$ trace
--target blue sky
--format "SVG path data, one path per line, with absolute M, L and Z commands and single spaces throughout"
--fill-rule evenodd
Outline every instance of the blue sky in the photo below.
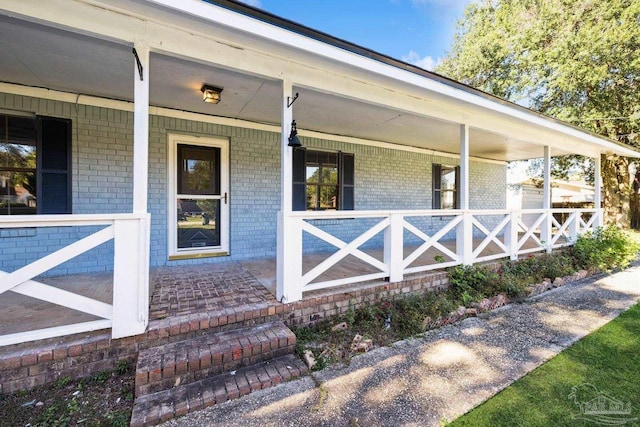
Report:
M 301 0 L 297 1 L 285 0 L 241 0 L 246 3 L 274 14 L 373 50 L 427 69 L 432 69 L 439 59 L 443 57 L 452 43 L 456 21 L 462 17 L 464 8 L 472 0 Z

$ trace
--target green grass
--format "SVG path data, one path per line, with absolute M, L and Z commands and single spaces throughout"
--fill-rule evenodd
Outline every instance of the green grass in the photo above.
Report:
M 640 425 L 640 305 L 636 305 L 617 318 L 577 343 L 473 410 L 449 424 L 454 427 L 465 426 L 590 426 L 602 425 L 579 419 L 575 419 L 573 415 L 579 413 L 579 409 L 569 397 L 573 387 L 586 383 L 592 384 L 600 392 L 625 403 L 630 402 L 632 409 L 630 417 L 639 419 L 624 425 Z M 590 400 L 585 396 L 581 401 Z

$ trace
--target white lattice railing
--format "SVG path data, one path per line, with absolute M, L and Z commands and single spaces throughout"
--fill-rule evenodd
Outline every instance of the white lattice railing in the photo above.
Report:
M 3 217 L 0 221 L 0 229 L 11 228 L 76 227 L 89 227 L 104 226 L 100 230 L 72 243 L 10 273 L 0 271 L 0 299 L 3 293 L 10 291 L 93 315 L 102 319 L 93 321 L 10 334 L 0 336 L 0 346 L 107 328 L 112 328 L 112 338 L 118 338 L 140 334 L 145 331 L 148 320 L 148 272 L 149 218 L 148 214 L 107 214 L 103 215 L 51 215 Z M 112 305 L 39 282 L 32 279 L 110 240 L 114 240 L 113 281 L 113 296 Z
M 382 278 L 395 282 L 403 280 L 403 275 L 463 264 L 470 264 L 503 258 L 517 259 L 521 255 L 539 251 L 548 251 L 572 244 L 580 234 L 600 224 L 601 212 L 595 209 L 536 209 L 532 210 L 438 210 L 295 212 L 279 215 L 280 249 L 279 253 L 278 298 L 283 301 L 300 301 L 303 292 Z M 338 249 L 309 269 L 303 269 L 304 244 L 306 236 L 312 236 Z M 344 221 L 367 220 L 372 224 L 362 228 L 358 236 L 349 240 L 330 233 L 317 224 L 318 220 Z M 366 273 L 355 273 L 346 277 L 326 279 L 327 273 L 348 256 L 354 256 L 369 269 Z M 383 233 L 382 253 L 368 246 L 368 251 L 361 248 Z M 566 220 L 559 222 L 553 214 L 567 214 Z M 426 254 L 431 250 L 439 255 L 430 257 Z

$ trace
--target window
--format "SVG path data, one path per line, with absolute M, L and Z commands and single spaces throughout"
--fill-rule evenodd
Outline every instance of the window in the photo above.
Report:
M 0 215 L 51 214 L 71 213 L 71 194 L 70 147 L 71 141 L 70 120 L 27 115 L 23 116 L 0 114 Z
M 433 185 L 432 208 L 435 209 L 456 209 L 458 206 L 458 193 L 457 191 L 459 179 L 459 167 L 455 166 L 450 166 L 438 164 L 433 164 L 432 171 L 433 169 Z
M 293 210 L 354 210 L 354 158 L 353 154 L 338 152 L 328 152 L 309 150 L 302 148 L 295 148 L 293 155 Z

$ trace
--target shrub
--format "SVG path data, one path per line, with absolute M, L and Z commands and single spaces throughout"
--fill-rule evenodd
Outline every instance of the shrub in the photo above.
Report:
M 631 262 L 636 259 L 640 250 L 640 245 L 626 232 L 612 225 L 605 227 L 601 227 L 592 232 L 588 232 L 580 236 L 571 250 L 572 257 L 579 268 L 587 269 L 592 267 L 601 271 L 606 271 L 616 268 L 625 268 Z
M 502 269 L 505 280 L 510 280 L 515 281 L 524 285 L 541 282 L 544 278 L 554 279 L 572 274 L 576 269 L 574 265 L 573 259 L 569 256 L 557 253 L 552 254 L 544 254 L 517 261 L 510 261 L 503 264 Z
M 492 296 L 502 291 L 502 284 L 498 273 L 486 266 L 472 265 L 462 265 L 448 269 L 449 279 L 449 295 L 457 302 L 467 305 L 473 301 L 477 301 L 487 296 Z

